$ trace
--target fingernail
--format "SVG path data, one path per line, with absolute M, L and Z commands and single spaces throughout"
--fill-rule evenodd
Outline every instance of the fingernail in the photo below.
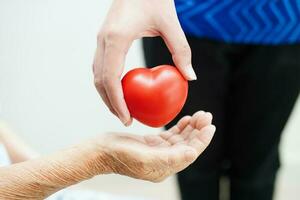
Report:
M 206 112 L 206 115 L 210 117 L 212 120 L 213 118 L 213 117 L 212 113 L 208 112 Z
M 121 120 L 124 125 L 124 126 L 128 127 L 129 126 L 127 121 Z
M 210 125 L 208 129 L 207 131 L 206 129 L 206 134 L 213 135 L 214 135 L 215 131 L 216 131 L 216 127 L 214 125 Z
M 126 125 L 126 127 L 130 126 L 132 121 L 131 120 L 121 119 L 121 120 L 125 127 Z
M 124 124 L 126 127 L 130 126 L 132 123 L 132 121 L 130 120 Z
M 192 65 L 189 65 L 187 68 L 187 75 L 189 80 L 197 80 L 197 77 L 194 70 L 193 69 Z

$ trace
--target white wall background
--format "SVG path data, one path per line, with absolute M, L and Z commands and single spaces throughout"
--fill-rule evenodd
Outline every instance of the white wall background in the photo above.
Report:
M 104 18 L 111 1 L 107 0 L 72 1 L 68 0 L 0 0 L 0 100 L 2 107 L 2 115 L 7 119 L 37 148 L 43 152 L 49 152 L 100 132 L 115 131 L 154 132 L 154 130 L 135 123 L 133 127 L 125 129 L 119 121 L 108 112 L 94 88 L 91 68 L 95 49 L 97 32 Z M 143 66 L 142 52 L 140 50 L 140 43 L 136 42 L 127 57 L 127 69 L 134 66 Z
M 129 128 L 124 128 L 118 120 L 110 114 L 100 99 L 94 87 L 91 69 L 93 55 L 96 45 L 96 34 L 103 20 L 111 2 L 110 0 L 91 0 L 87 1 L 81 0 L 0 0 L 0 116 L 9 121 L 23 137 L 38 150 L 43 153 L 48 153 L 99 133 L 109 131 L 119 131 L 134 132 L 139 134 L 146 133 L 154 133 L 159 130 L 146 127 L 136 122 Z M 284 161 L 284 166 L 280 177 L 278 199 L 285 199 L 289 195 L 289 200 L 297 199 L 295 194 L 300 194 L 300 155 L 300 104 L 299 102 L 286 129 L 282 146 Z M 134 193 L 166 200 L 174 200 L 176 196 L 174 179 L 172 178 L 161 184 L 151 184 L 120 177 L 111 176 L 103 178 L 102 177 L 82 185 L 84 187 L 126 194 Z M 131 67 L 144 65 L 141 49 L 140 42 L 135 42 L 127 57 L 126 68 L 128 71 Z M 136 190 L 137 185 L 140 189 Z

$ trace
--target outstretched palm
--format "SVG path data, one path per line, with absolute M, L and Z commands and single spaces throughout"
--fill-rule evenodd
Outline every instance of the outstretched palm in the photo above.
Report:
M 172 174 L 182 170 L 195 161 L 198 156 L 203 152 L 210 142 L 215 131 L 215 127 L 211 124 L 212 118 L 212 114 L 201 111 L 191 116 L 184 117 L 174 126 L 172 128 L 157 135 L 140 136 L 128 134 L 110 134 L 109 137 L 108 149 L 109 147 L 113 153 L 111 157 L 116 164 L 113 172 L 137 178 L 148 180 L 155 182 L 160 181 Z

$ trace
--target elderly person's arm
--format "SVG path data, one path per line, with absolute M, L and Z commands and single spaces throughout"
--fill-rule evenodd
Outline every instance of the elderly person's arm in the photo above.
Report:
M 10 200 L 27 199 L 43 199 L 57 191 L 69 186 L 97 175 L 103 174 L 114 173 L 129 176 L 135 178 L 156 182 L 164 180 L 167 177 L 182 170 L 192 163 L 204 150 L 211 140 L 215 131 L 215 127 L 211 125 L 212 117 L 210 113 L 198 112 L 191 117 L 187 116 L 183 118 L 172 128 L 157 135 L 140 136 L 129 134 L 121 134 L 115 133 L 102 135 L 98 137 L 54 154 L 0 168 L 0 199 Z
M 105 150 L 91 142 L 86 142 L 86 143 L 61 151 L 51 155 L 11 165 L 6 167 L 0 168 L 0 199 L 43 199 L 57 191 L 71 185 L 90 178 L 98 174 L 103 174 L 112 172 L 110 168 L 111 162 L 105 154 Z

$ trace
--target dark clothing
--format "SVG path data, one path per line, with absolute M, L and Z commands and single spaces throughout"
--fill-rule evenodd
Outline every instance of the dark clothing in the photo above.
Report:
M 220 177 L 224 171 L 230 180 L 230 188 L 231 200 L 272 200 L 276 172 L 280 166 L 278 148 L 282 131 L 292 110 L 300 90 L 300 45 L 270 46 L 228 44 L 220 42 L 189 37 L 188 40 L 193 53 L 193 66 L 199 80 L 189 83 L 189 93 L 187 101 L 181 113 L 167 127 L 174 125 L 183 115 L 190 115 L 199 110 L 209 111 L 214 115 L 213 123 L 217 128 L 215 135 L 210 145 L 196 162 L 178 175 L 179 184 L 183 200 L 219 200 L 219 183 Z M 162 64 L 173 64 L 171 57 L 166 47 L 160 38 L 146 38 L 143 42 L 147 66 L 156 66 Z

